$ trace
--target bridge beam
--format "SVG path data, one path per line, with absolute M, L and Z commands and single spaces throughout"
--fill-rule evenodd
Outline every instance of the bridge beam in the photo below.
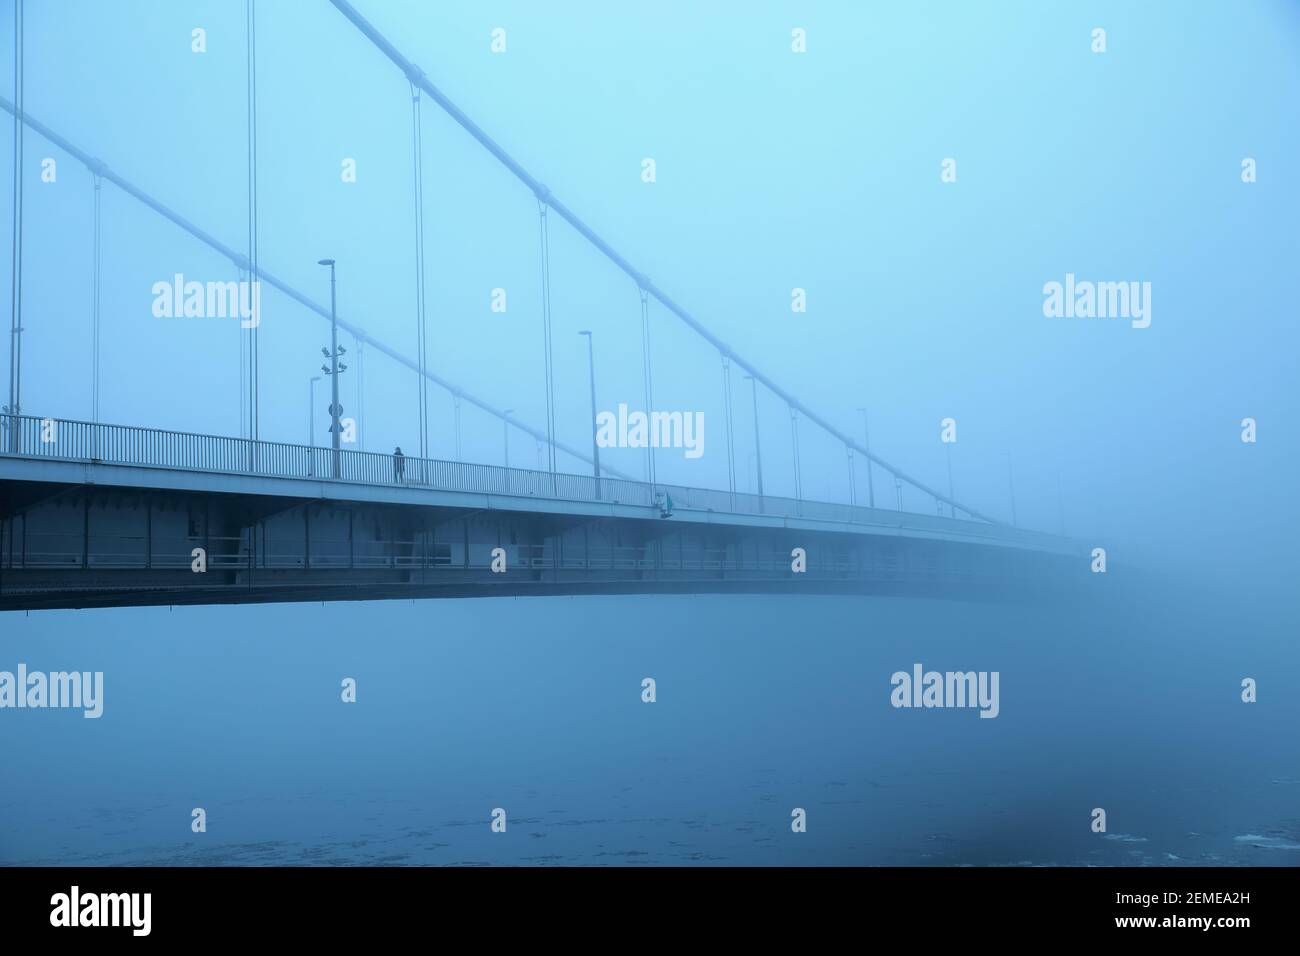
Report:
M 1077 557 L 982 543 L 834 530 L 608 516 L 600 517 L 389 502 L 283 498 L 270 507 L 264 497 L 214 491 L 99 484 L 15 489 L 20 482 L 0 481 L 0 499 L 22 492 L 23 505 L 0 524 L 0 609 L 517 595 L 671 593 L 890 593 L 956 597 L 1041 597 L 1086 575 Z M 790 556 L 795 546 L 808 552 L 807 572 L 794 573 Z M 494 548 L 506 550 L 507 570 L 491 570 Z M 206 571 L 193 571 L 192 551 L 205 548 Z

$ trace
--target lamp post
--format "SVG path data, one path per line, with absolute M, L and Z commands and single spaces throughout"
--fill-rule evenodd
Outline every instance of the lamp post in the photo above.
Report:
M 331 378 L 331 404 L 330 409 L 331 421 L 332 473 L 335 478 L 340 477 L 340 442 L 341 434 L 340 417 L 343 410 L 339 402 L 339 392 L 338 375 L 348 367 L 338 362 L 339 358 L 346 350 L 338 346 L 336 304 L 336 281 L 335 260 L 327 258 L 318 260 L 318 265 L 327 266 L 330 270 L 331 296 L 331 344 L 329 349 L 321 348 L 330 365 L 322 365 L 322 371 Z
M 594 476 L 598 481 L 601 476 L 599 457 L 599 447 L 596 434 L 596 426 L 597 412 L 595 383 L 593 333 L 589 330 L 582 330 L 577 333 L 587 338 L 589 357 L 589 370 L 591 413 L 591 421 L 593 449 L 593 460 Z M 597 493 L 599 496 L 599 485 L 597 485 Z
M 751 382 L 753 407 L 755 452 L 758 497 L 763 498 L 763 491 L 761 457 L 757 402 L 757 383 L 753 376 L 745 376 L 745 379 Z

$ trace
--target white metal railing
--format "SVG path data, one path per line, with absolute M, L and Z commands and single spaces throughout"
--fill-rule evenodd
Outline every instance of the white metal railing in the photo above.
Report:
M 657 493 L 666 493 L 678 509 L 741 514 L 809 518 L 922 531 L 959 531 L 976 536 L 1028 544 L 1061 544 L 1049 535 L 999 525 L 837 503 L 570 474 L 352 450 L 344 450 L 122 425 L 0 414 L 0 456 L 69 460 L 270 477 L 323 480 L 372 485 L 388 485 L 580 501 L 655 506 Z

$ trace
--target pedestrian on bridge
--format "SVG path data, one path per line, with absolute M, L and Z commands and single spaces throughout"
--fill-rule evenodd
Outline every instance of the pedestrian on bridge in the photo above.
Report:
M 400 447 L 401 446 L 397 446 L 393 454 L 395 482 L 400 484 L 403 480 L 404 474 L 404 456 Z

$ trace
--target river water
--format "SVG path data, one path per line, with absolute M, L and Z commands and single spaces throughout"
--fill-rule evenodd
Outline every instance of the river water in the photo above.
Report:
M 104 671 L 104 713 L 96 720 L 71 710 L 0 709 L 0 864 L 442 864 L 1293 865 L 1300 863 L 1300 667 L 1293 649 L 1295 607 L 1244 602 L 1182 583 L 1120 591 L 1098 577 L 1098 588 L 1075 605 L 1007 605 L 890 598 L 766 596 L 576 597 L 39 612 L 0 615 L 0 669 Z M 917 664 L 928 670 L 999 672 L 999 714 L 987 720 L 970 708 L 894 708 L 890 677 Z M 1256 679 L 1258 702 L 1243 703 L 1241 680 Z M 356 703 L 343 703 L 341 685 L 356 680 Z M 206 833 L 191 830 L 194 808 L 206 814 Z M 1106 832 L 1093 832 L 1094 808 L 1105 810 Z M 806 833 L 791 830 L 796 808 L 806 814 Z M 641 700 L 646 677 L 655 680 L 655 702 Z M 497 808 L 505 811 L 505 833 L 490 826 Z

